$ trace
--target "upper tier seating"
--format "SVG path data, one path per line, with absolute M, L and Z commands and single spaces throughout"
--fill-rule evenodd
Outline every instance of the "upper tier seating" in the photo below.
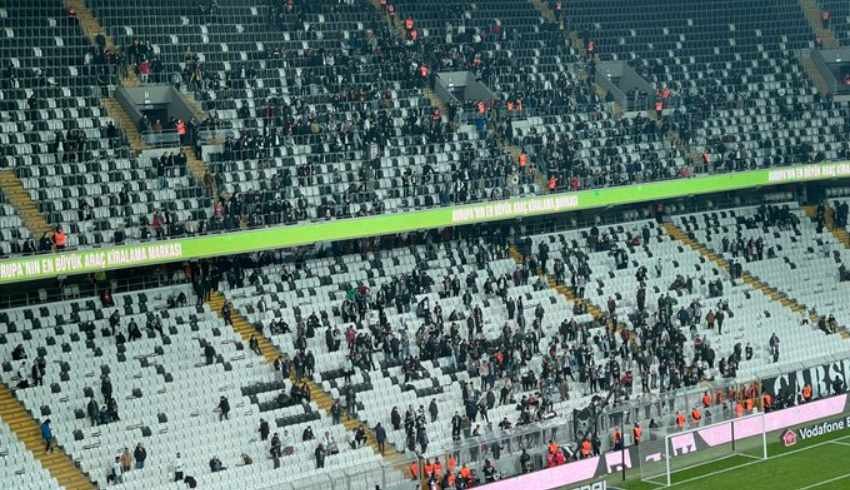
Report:
M 846 2 L 839 0 L 818 0 L 817 3 L 822 11 L 828 11 L 830 14 L 830 21 L 826 27 L 830 29 L 839 43 L 846 46 L 850 41 L 850 5 Z
M 190 216 L 181 211 L 211 209 L 210 203 L 187 202 L 202 196 L 202 192 L 186 175 L 185 166 L 173 169 L 168 182 L 159 178 L 149 158 L 134 158 L 125 139 L 99 103 L 114 79 L 111 67 L 94 54 L 76 21 L 68 16 L 61 2 L 38 0 L 1 11 L 0 22 L 6 33 L 0 46 L 4 56 L 0 103 L 0 168 L 12 167 L 50 224 L 62 226 L 69 236 L 68 247 L 84 247 L 120 241 L 122 233 L 127 241 L 153 234 L 148 228 L 154 209 L 173 214 L 191 230 Z M 4 235 L 2 249 L 11 249 L 13 244 Z
M 7 203 L 4 195 L 0 192 L 0 256 L 6 256 L 15 253 L 19 253 L 23 251 L 26 242 L 32 238 L 27 228 L 23 226 L 23 222 L 13 206 Z
M 398 43 L 369 2 L 359 0 L 347 6 L 338 2 L 297 2 L 293 13 L 244 0 L 218 2 L 217 14 L 201 14 L 196 5 L 177 5 L 163 0 L 152 5 L 103 0 L 92 4 L 120 45 L 138 41 L 149 43 L 169 82 L 179 79 L 178 86 L 194 91 L 211 117 L 207 127 L 235 129 L 238 136 L 226 141 L 222 152 L 204 156 L 217 179 L 217 192 L 227 198 L 225 213 L 251 216 L 254 225 L 371 214 L 533 191 L 528 178 L 511 187 L 507 184 L 512 168 L 506 156 L 491 141 L 479 141 L 472 126 L 462 126 L 448 133 L 444 114 L 435 126 L 429 101 L 422 96 L 417 71 L 407 63 L 410 49 Z M 457 160 L 468 152 L 482 159 L 481 170 L 466 167 Z M 204 81 L 192 80 L 193 67 Z
M 666 86 L 672 93 L 665 103 L 665 118 L 670 129 L 696 153 L 709 155 L 708 169 L 700 162 L 696 170 L 732 170 L 847 158 L 847 103 L 821 98 L 802 70 L 796 58 L 796 50 L 814 47 L 814 36 L 807 24 L 798 2 L 790 0 L 741 4 L 726 0 L 715 0 L 710 2 L 655 2 L 651 5 L 622 1 L 600 5 L 596 2 L 582 1 L 571 3 L 567 13 L 576 29 L 595 42 L 601 59 L 621 59 L 629 62 L 661 92 Z M 664 16 L 656 16 L 656 8 L 667 12 Z

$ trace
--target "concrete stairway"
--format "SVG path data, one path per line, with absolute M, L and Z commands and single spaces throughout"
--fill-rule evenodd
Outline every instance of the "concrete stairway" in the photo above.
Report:
M 558 285 L 553 276 L 540 274 L 546 281 L 549 287 L 557 291 L 571 303 L 579 303 L 585 305 L 589 314 L 597 321 L 603 321 L 605 316 L 601 308 L 589 301 L 578 297 L 572 288 L 565 285 Z M 511 245 L 510 250 L 510 255 L 518 265 L 523 262 L 524 257 L 515 245 Z M 618 330 L 625 327 L 622 325 L 618 325 Z
M 102 100 L 103 105 L 109 115 L 118 125 L 127 137 L 131 148 L 138 154 L 147 147 L 143 141 L 140 133 L 136 124 L 130 117 L 126 111 L 114 97 L 109 97 Z
M 528 167 L 533 175 L 534 181 L 537 186 L 538 193 L 547 189 L 547 177 L 534 163 L 531 157 L 529 155 Z M 521 148 L 518 146 L 505 140 L 501 140 L 501 145 L 503 150 L 511 155 L 513 164 L 518 167 L 519 156 L 521 153 Z
M 804 304 L 771 286 L 767 283 L 749 272 L 743 271 L 740 279 L 749 286 L 763 293 L 771 300 L 780 303 L 796 315 L 808 317 L 814 329 L 817 324 L 817 316 L 809 314 L 809 308 Z M 670 236 L 697 252 L 720 268 L 727 272 L 731 271 L 728 262 L 712 250 L 700 243 L 690 238 L 682 229 L 671 223 L 666 223 L 662 226 Z M 843 325 L 841 329 L 842 337 L 847 338 L 850 334 Z
M 247 344 L 253 334 L 256 338 L 265 362 L 271 366 L 275 359 L 282 355 L 281 351 L 264 335 L 257 330 L 236 308 L 232 308 L 231 313 L 232 328 L 239 334 L 243 341 Z M 329 393 L 325 391 L 321 385 L 315 383 L 312 379 L 305 378 L 300 381 L 306 381 L 309 387 L 312 399 L 329 418 L 334 401 Z M 390 444 L 386 444 L 383 458 L 401 472 L 404 473 L 407 469 L 405 465 L 407 459 Z M 226 300 L 225 296 L 219 292 L 213 292 L 207 303 L 214 312 L 220 316 L 222 308 Z M 363 423 L 357 419 L 350 417 L 343 412 L 341 421 L 347 430 L 352 431 Z M 380 454 L 372 428 L 366 426 L 367 444 L 377 453 Z M 295 376 L 293 372 L 291 381 L 295 381 Z
M 553 23 L 558 23 L 558 21 L 554 11 L 548 6 L 544 0 L 531 0 L 531 4 L 535 7 L 546 20 Z M 561 29 L 563 29 L 563 25 L 561 25 Z
M 106 48 L 116 52 L 117 47 L 93 13 L 85 4 L 84 0 L 65 0 L 65 7 L 70 8 L 75 10 L 80 27 L 88 40 L 94 45 L 97 35 L 103 35 L 106 43 Z M 126 75 L 121 82 L 124 87 L 136 87 L 141 83 L 133 70 L 128 70 Z
M 834 224 L 833 220 L 834 214 L 834 210 L 831 208 L 827 208 L 830 210 L 826 214 L 826 226 L 836 239 L 847 248 L 850 248 L 850 235 L 845 229 L 837 228 Z M 816 217 L 816 206 L 804 206 L 803 209 L 806 215 L 814 220 Z
M 203 121 L 208 117 L 203 109 L 202 104 L 196 100 L 192 93 L 184 92 L 179 92 L 184 101 L 189 108 L 192 112 L 193 116 L 196 121 Z
M 45 218 L 40 212 L 37 205 L 31 198 L 28 192 L 24 189 L 23 184 L 12 169 L 0 170 L 0 188 L 5 196 L 8 203 L 14 207 L 21 218 L 25 226 L 36 241 L 41 238 L 44 234 L 53 230 Z
M 824 96 L 829 94 L 830 92 L 829 86 L 808 53 L 800 53 L 800 63 L 808 77 L 815 85 L 820 95 Z
M 14 396 L 7 386 L 0 384 L 0 417 L 12 430 L 45 469 L 53 476 L 62 487 L 69 490 L 95 490 L 95 486 L 92 482 L 74 463 L 61 447 L 56 446 L 50 454 L 45 451 L 45 444 L 41 436 L 39 423 L 28 413 L 24 407 Z M 0 488 L 7 488 L 0 481 Z
M 391 17 L 385 12 L 383 7 L 380 4 L 379 0 L 369 0 L 369 3 L 376 9 L 378 13 L 387 23 L 392 31 L 396 32 L 402 41 L 407 41 L 407 36 L 403 21 L 397 11 L 395 16 Z
M 431 89 L 427 87 L 423 89 L 423 94 L 429 101 L 432 107 L 436 107 L 440 110 L 441 114 L 448 115 L 448 107 L 443 100 L 434 93 Z
M 822 12 L 817 4 L 817 0 L 799 0 L 799 4 L 802 9 L 810 27 L 814 31 L 816 36 L 822 40 L 824 48 L 838 48 L 839 44 L 831 30 L 824 27 L 821 16 Z
M 205 182 L 205 176 L 209 173 L 209 169 L 206 165 L 205 162 L 198 157 L 194 149 L 191 145 L 181 147 L 186 158 L 187 167 L 199 186 L 209 192 L 215 199 L 217 196 L 213 182 L 213 189 L 208 189 Z

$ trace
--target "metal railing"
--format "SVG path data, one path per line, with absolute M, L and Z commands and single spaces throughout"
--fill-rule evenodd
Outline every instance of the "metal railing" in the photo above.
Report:
M 146 145 L 157 148 L 181 146 L 180 137 L 176 130 L 161 130 L 157 131 L 149 130 L 141 133 L 142 140 Z

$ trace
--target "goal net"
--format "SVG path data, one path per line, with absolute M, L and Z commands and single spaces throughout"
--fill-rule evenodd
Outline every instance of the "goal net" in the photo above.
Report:
M 641 442 L 639 447 L 641 479 L 666 486 L 721 469 L 739 466 L 753 461 L 767 459 L 767 445 L 764 413 L 758 413 L 709 425 L 688 428 L 678 431 L 672 430 L 666 433 L 657 433 L 653 439 Z

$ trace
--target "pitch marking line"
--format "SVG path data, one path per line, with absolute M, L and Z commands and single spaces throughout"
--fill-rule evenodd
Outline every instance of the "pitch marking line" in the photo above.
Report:
M 826 445 L 838 443 L 850 446 L 850 444 L 844 443 L 840 443 L 840 441 L 850 438 L 849 434 L 835 439 L 814 444 L 810 446 L 789 451 L 775 456 L 769 457 L 765 460 L 761 459 L 740 465 L 712 472 L 680 481 L 671 484 L 670 487 L 675 487 L 684 484 L 736 470 L 767 461 L 778 459 L 787 456 L 795 454 Z M 840 477 L 815 484 L 814 486 L 806 487 L 797 490 L 805 490 L 809 488 L 814 488 L 819 485 L 845 478 L 850 478 L 850 473 Z

